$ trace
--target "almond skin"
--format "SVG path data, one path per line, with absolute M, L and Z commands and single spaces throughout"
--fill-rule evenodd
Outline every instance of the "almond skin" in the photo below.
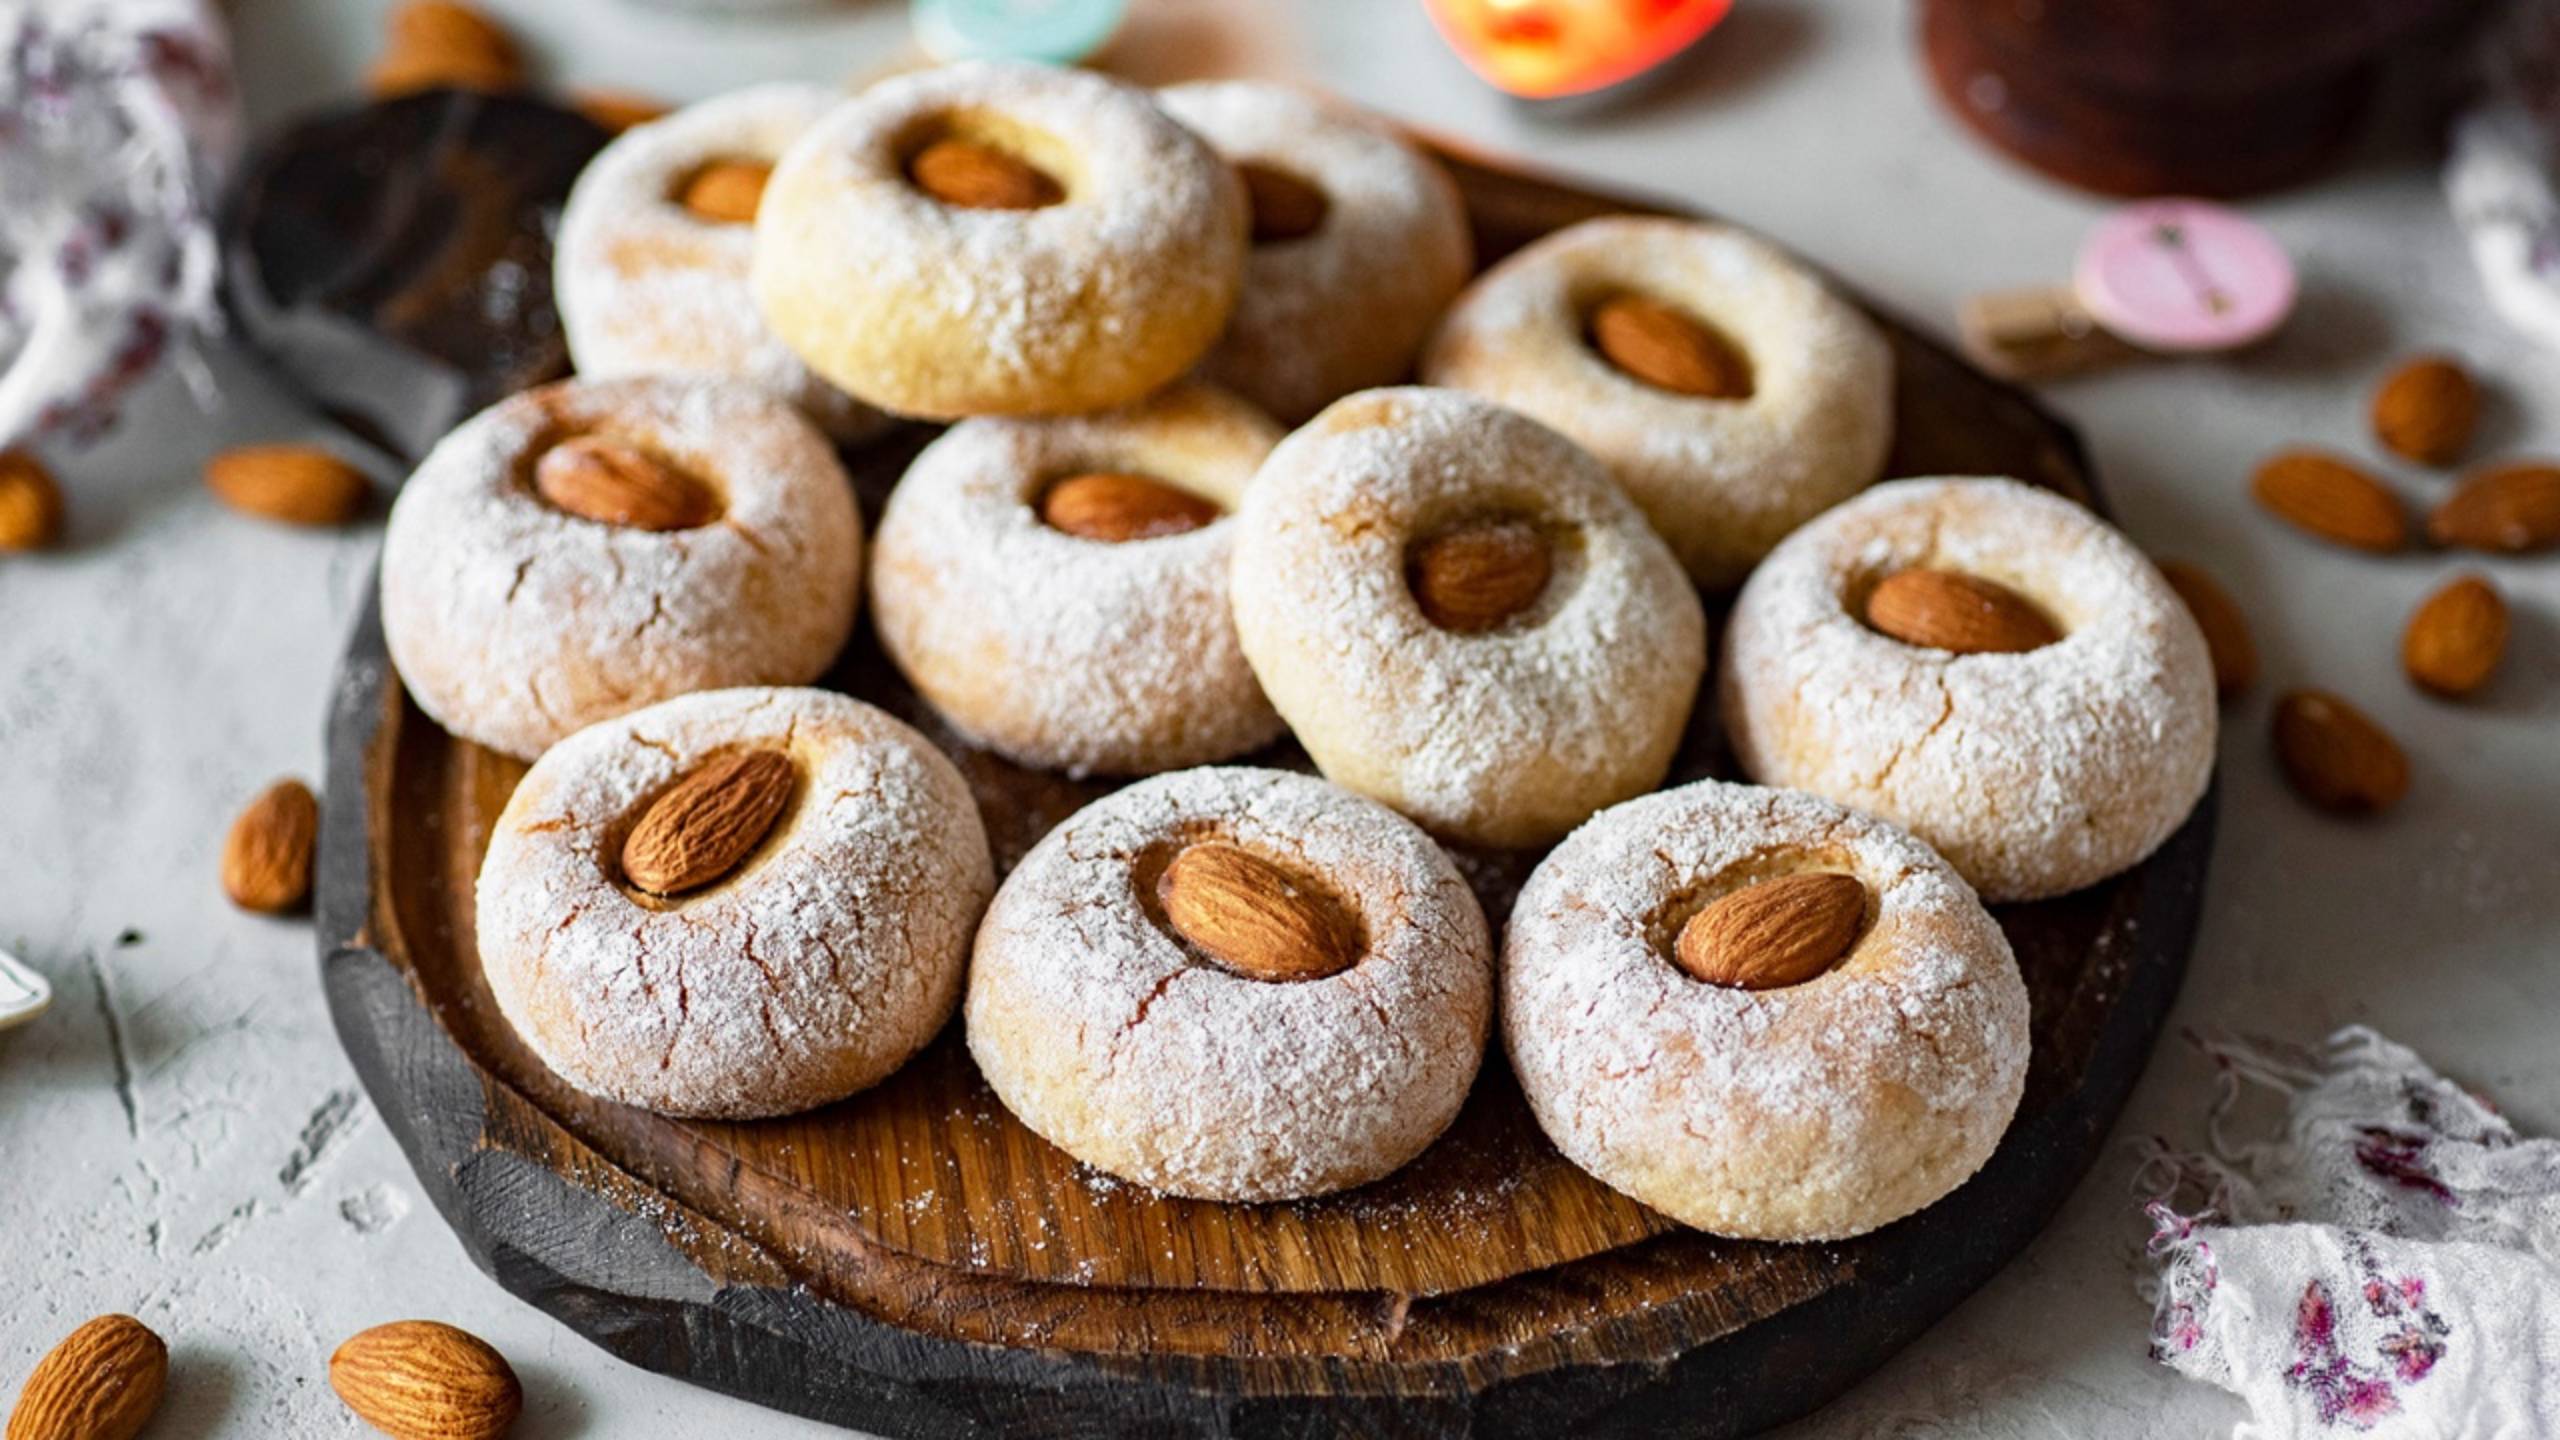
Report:
M 2429 537 L 2440 545 L 2500 553 L 2528 553 L 2560 545 L 2560 466 L 2538 463 L 2518 463 L 2482 469 L 2471 475 L 2438 505 L 2427 521 Z
M 1677 936 L 1673 956 L 1682 970 L 1703 982 L 1734 988 L 1764 990 L 1804 984 L 1829 970 L 1848 953 L 1865 924 L 1867 889 L 1857 878 L 1835 873 L 1802 873 L 1764 880 L 1721 897 L 1692 915 Z
M 2456 463 L 2470 444 L 2480 410 L 2480 393 L 2472 375 L 2457 361 L 2447 356 L 2423 356 L 2408 361 L 2386 378 L 2373 397 L 2371 416 L 2376 439 L 2389 451 L 2420 464 L 2441 467 Z
M 1591 345 L 1618 370 L 1656 388 L 1698 398 L 1741 399 L 1752 394 L 1751 366 L 1742 354 L 1719 334 L 1669 305 L 1640 296 L 1623 294 L 1603 302 L 1592 312 L 1588 326 Z
M 1055 529 L 1090 540 L 1118 543 L 1182 534 L 1214 523 L 1224 512 L 1213 501 L 1145 476 L 1104 471 L 1069 476 L 1045 487 L 1036 506 L 1043 522 Z
M 316 446 L 286 444 L 239 447 L 214 456 L 206 465 L 203 479 L 215 496 L 236 510 L 270 520 L 313 527 L 337 526 L 355 519 L 365 507 L 370 486 L 364 473 L 340 457 Z
M 2346 547 L 2386 554 L 2401 549 L 2408 539 L 2408 519 L 2400 500 L 2373 475 L 2338 458 L 2313 451 L 2299 450 L 2278 453 L 2261 464 L 2252 478 L 2252 493 L 2263 509 L 2311 535 Z
M 914 185 L 946 204 L 962 208 L 1019 210 L 1041 208 L 1059 203 L 1065 195 L 1054 179 L 1023 159 L 990 146 L 955 138 L 944 138 L 924 147 L 908 164 L 908 174 Z
M 1425 617 L 1439 628 L 1461 634 L 1478 634 L 1498 629 L 1532 607 L 1545 590 L 1552 576 L 1553 562 L 1547 540 L 1534 525 L 1522 520 L 1496 520 L 1463 525 L 1416 544 L 1407 560 L 1408 585 Z
M 564 440 L 544 452 L 535 465 L 535 490 L 552 507 L 596 522 L 658 532 L 689 529 L 712 523 L 720 514 L 720 503 L 710 487 L 686 471 L 633 444 L 605 436 L 585 435 Z
M 22 552 L 46 548 L 58 538 L 64 510 L 60 488 L 48 468 L 26 451 L 13 449 L 0 453 L 0 551 Z
M 2015 591 L 1996 582 L 1955 571 L 1915 568 L 1885 578 L 1869 594 L 1865 609 L 1869 628 L 1907 644 L 1960 654 L 2025 653 L 2059 641 L 2060 632 L 2038 607 Z
M 278 780 L 259 795 L 237 816 L 226 837 L 221 858 L 221 881 L 226 894 L 238 908 L 258 913 L 283 914 L 299 910 L 310 896 L 319 823 L 318 801 L 311 790 L 296 778 Z
M 2462 698 L 2480 689 L 2495 674 L 2506 649 L 2510 627 L 2509 609 L 2499 592 L 2482 576 L 2466 575 L 2454 579 L 2425 600 L 2412 614 L 2403 635 L 2402 656 L 2406 674 L 2421 688 L 2449 698 Z
M 2406 754 L 2390 735 L 2348 702 L 2330 693 L 2302 689 L 2281 697 L 2272 720 L 2272 739 L 2281 768 L 2299 795 L 2317 807 L 2345 815 L 2372 815 L 2388 809 L 2402 798 L 2410 781 Z
M 2232 596 L 2211 575 L 2192 564 L 2172 560 L 2158 562 L 2159 571 L 2193 617 L 2206 642 L 2219 695 L 2227 700 L 2244 692 L 2254 683 L 2260 665 L 2257 650 L 2245 616 Z
M 1256 245 L 1304 238 L 1321 228 L 1329 213 L 1330 201 L 1324 191 L 1291 172 L 1253 162 L 1243 162 L 1234 166 L 1247 191 L 1251 220 L 1251 238 Z
M 1275 862 L 1228 842 L 1204 841 L 1190 845 L 1177 855 L 1160 876 L 1156 894 L 1168 924 L 1177 934 L 1226 970 L 1252 979 L 1280 983 L 1319 979 L 1352 968 L 1365 948 L 1360 927 L 1339 900 Z
M 745 750 L 718 757 L 697 768 L 651 804 L 626 839 L 622 853 L 623 875 L 636 889 L 671 898 L 702 888 L 728 876 L 762 843 L 798 789 L 798 768 L 789 756 L 774 750 Z
M 524 72 L 517 46 L 506 30 L 482 10 L 458 0 L 410 0 L 392 13 L 387 46 L 370 73 L 370 88 L 383 99 L 426 89 L 452 88 L 493 93 L 509 92 L 523 88 Z
M 507 1361 L 491 1346 L 460 1329 L 433 1321 L 409 1320 L 373 1327 L 346 1340 L 329 1359 L 329 1381 L 341 1400 L 363 1421 L 395 1440 L 497 1440 L 509 1430 L 522 1410 L 522 1387 Z
M 166 1345 L 158 1335 L 133 1317 L 111 1313 L 85 1322 L 46 1354 L 31 1372 L 7 1421 L 5 1440 L 131 1440 L 143 1430 L 162 1397 L 168 1366 Z
M 678 196 L 679 204 L 696 217 L 714 224 L 749 224 L 755 219 L 772 169 L 771 165 L 741 160 L 716 160 L 695 171 L 685 182 Z

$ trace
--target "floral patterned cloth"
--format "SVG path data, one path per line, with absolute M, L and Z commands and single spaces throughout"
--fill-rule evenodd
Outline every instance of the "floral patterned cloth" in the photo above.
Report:
M 2180 1153 L 2153 1141 L 2143 1173 L 2160 1270 L 2152 1342 L 2155 1359 L 2244 1397 L 2253 1412 L 2234 1440 L 2364 1434 L 2382 1440 L 2539 1440 L 2560 1436 L 2560 1141 L 2523 1138 L 2486 1103 L 2436 1074 L 2413 1052 L 2364 1027 L 2347 1027 L 2313 1051 L 2259 1042 L 2201 1042 L 2220 1068 L 2221 1090 L 2209 1117 L 2210 1154 Z M 2253 1089 L 2275 1097 L 2284 1111 L 2272 1134 L 2243 1137 L 2238 1113 Z
M 0 197 L 0 438 L 0 445 L 57 435 L 80 439 L 106 426 L 122 393 L 156 364 L 172 340 L 212 317 L 219 264 L 213 214 L 221 183 L 237 142 L 236 98 L 225 35 L 209 0 L 0 0 Z
M 2493 304 L 2509 321 L 2547 346 L 2560 349 L 2560 0 L 2515 0 L 2492 26 L 2483 49 L 2481 96 L 2454 125 L 2444 182 L 2453 215 L 2464 233 Z

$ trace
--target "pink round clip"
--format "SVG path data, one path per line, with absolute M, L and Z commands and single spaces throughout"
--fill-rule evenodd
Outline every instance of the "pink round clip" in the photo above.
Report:
M 2293 308 L 2299 285 L 2290 257 L 2266 229 L 2227 208 L 2199 200 L 2165 199 L 2134 203 L 2105 217 L 2082 244 L 2074 276 L 2075 297 L 2098 323 L 2125 340 L 2157 352 L 2201 352 L 2231 349 L 2262 339 L 2280 325 Z

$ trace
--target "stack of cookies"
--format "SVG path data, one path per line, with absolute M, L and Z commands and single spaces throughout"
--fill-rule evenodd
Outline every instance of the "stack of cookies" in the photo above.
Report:
M 1457 1115 L 1497 1025 L 1538 1122 L 1577 1165 L 1678 1220 L 1724 1234 L 1800 1241 L 1860 1233 L 1935 1201 L 1981 1166 L 2017 1107 L 2028 1051 L 2025 987 L 1985 903 L 2065 893 L 2138 864 L 2180 824 L 2206 785 L 2215 734 L 2212 674 L 2197 629 L 2149 562 L 2087 510 L 2003 478 L 1879 480 L 1892 434 L 1889 346 L 1858 309 L 1781 251 L 1721 225 L 1630 216 L 1572 226 L 1480 273 L 1452 180 L 1394 128 L 1329 100 L 1258 82 L 1141 90 L 1089 72 L 978 62 L 894 77 L 848 99 L 794 85 L 745 90 L 632 129 L 596 158 L 563 217 L 556 291 L 581 378 L 513 398 L 462 426 L 422 464 L 395 509 L 382 570 L 386 635 L 412 697 L 453 734 L 535 762 L 498 823 L 478 883 L 481 959 L 497 1001 L 537 1055 L 587 1092 L 678 1116 L 758 1117 L 820 1106 L 881 1081 L 961 1010 L 979 1069 L 1023 1123 L 1096 1169 L 1178 1195 L 1258 1203 L 1343 1190 L 1404 1166 Z M 1137 780 L 1058 825 L 999 884 L 977 808 L 952 757 L 863 699 L 819 689 L 867 599 L 882 650 L 954 732 L 1022 767 Z M 908 419 L 945 423 L 892 492 L 868 546 L 839 454 Z M 1498 934 L 1443 845 L 1547 852 Z M 1659 791 L 1705 692 L 1751 780 Z M 1322 777 L 1238 764 L 1292 735 Z M 1712 693 L 1707 604 L 1733 599 Z

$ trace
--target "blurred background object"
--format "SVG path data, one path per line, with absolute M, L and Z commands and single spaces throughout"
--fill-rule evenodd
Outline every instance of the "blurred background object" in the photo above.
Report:
M 2455 122 L 2445 180 L 2448 197 L 2494 307 L 2508 320 L 2543 345 L 2560 351 L 2560 0 L 2516 0 L 2479 45 L 2482 79 L 2479 97 Z
M 1448 42 L 1482 79 L 1511 94 L 1532 100 L 1588 95 L 1623 84 L 1682 53 L 1726 17 L 1732 0 L 1425 0 L 1426 8 Z

